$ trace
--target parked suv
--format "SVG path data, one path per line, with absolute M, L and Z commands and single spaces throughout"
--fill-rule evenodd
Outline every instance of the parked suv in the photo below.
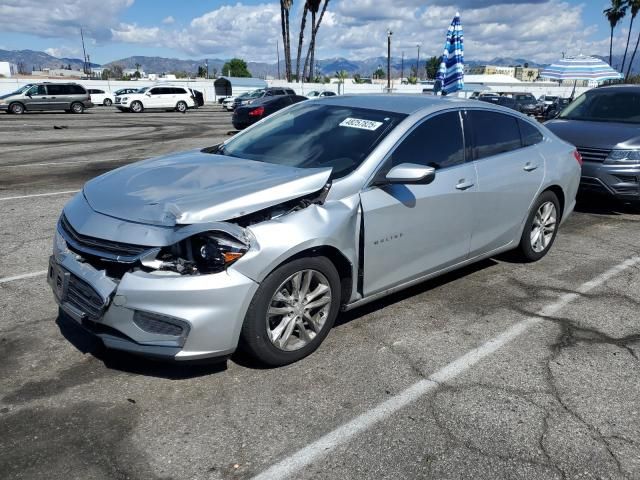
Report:
M 640 205 L 640 85 L 620 85 L 595 88 L 587 91 L 563 109 L 556 118 L 545 123 L 546 127 L 559 137 L 576 146 L 583 159 L 582 172 L 580 187 L 582 191 L 587 192 L 608 194 L 620 200 Z
M 99 105 L 110 106 L 113 104 L 114 97 L 112 93 L 104 90 L 98 89 L 88 89 L 92 103 L 95 105 Z
M 122 111 L 130 111 L 136 113 L 140 113 L 147 109 L 175 110 L 184 113 L 190 108 L 195 107 L 195 102 L 188 88 L 180 86 L 166 85 L 154 86 L 137 92 L 116 97 L 114 105 Z
M 34 83 L 25 85 L 14 92 L 0 96 L 0 109 L 14 114 L 21 114 L 27 111 L 62 110 L 74 113 L 83 113 L 84 110 L 93 106 L 88 91 L 80 85 L 73 83 Z
M 253 92 L 247 97 L 243 98 L 238 97 L 234 101 L 234 111 L 238 106 L 250 104 L 254 101 L 260 98 L 271 96 L 286 95 L 296 95 L 295 91 L 291 88 L 275 87 L 267 87 L 269 88 L 260 89 Z

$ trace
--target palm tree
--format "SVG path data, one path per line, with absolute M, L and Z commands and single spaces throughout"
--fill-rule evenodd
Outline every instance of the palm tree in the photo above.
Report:
M 630 26 L 629 27 L 628 36 L 624 54 L 622 64 L 620 71 L 623 72 L 624 70 L 625 63 L 630 41 L 634 20 L 640 10 L 640 0 L 626 0 L 626 7 L 630 8 L 631 12 Z
M 322 0 L 308 0 L 309 9 L 312 15 L 312 24 L 311 39 L 305 62 L 303 74 L 306 77 L 308 71 L 308 78 L 313 80 L 314 74 L 314 65 L 316 37 L 321 23 L 329 2 L 329 0 L 324 0 L 323 7 L 319 17 L 316 22 L 316 16 L 322 3 Z
M 290 41 L 289 18 L 289 14 L 294 0 L 280 0 L 281 12 L 281 22 L 283 42 L 285 61 L 285 75 L 288 82 L 291 82 L 291 58 Z
M 629 44 L 629 38 L 631 34 L 631 28 L 633 24 L 633 20 L 640 11 L 640 0 L 628 0 L 628 5 L 631 9 L 631 20 L 629 32 L 629 36 L 627 42 L 627 49 Z M 627 72 L 625 76 L 625 81 L 629 76 L 632 66 L 638 47 L 638 43 L 640 43 L 640 33 L 634 49 L 634 50 L 627 68 Z M 623 65 L 621 70 L 625 69 L 624 68 L 624 61 Z M 626 56 L 626 49 L 625 54 Z
M 607 18 L 610 24 L 611 29 L 610 38 L 610 47 L 609 64 L 612 65 L 612 53 L 613 33 L 615 28 L 621 20 L 625 16 L 627 7 L 626 0 L 611 0 L 611 7 L 607 8 L 603 12 Z
M 336 71 L 336 77 L 338 80 L 338 94 L 342 93 L 341 92 L 341 90 L 340 86 L 344 84 L 344 80 L 346 79 L 348 75 L 346 71 L 344 70 L 339 70 L 341 71 Z M 345 91 L 342 91 L 343 95 Z
M 296 81 L 300 81 L 300 63 L 302 51 L 303 42 L 304 38 L 304 32 L 306 25 L 306 21 L 309 8 L 309 0 L 307 0 L 305 3 L 301 21 L 299 36 L 299 40 L 297 52 L 296 63 L 296 71 L 295 78 L 296 76 Z

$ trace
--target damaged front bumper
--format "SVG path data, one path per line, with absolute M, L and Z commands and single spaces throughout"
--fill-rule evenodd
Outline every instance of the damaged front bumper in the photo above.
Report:
M 176 360 L 187 360 L 226 356 L 235 351 L 246 310 L 259 284 L 231 268 L 219 273 L 204 275 L 184 275 L 163 271 L 149 273 L 141 271 L 127 273 L 119 280 L 108 277 L 105 273 L 84 262 L 73 252 L 65 248 L 64 240 L 58 236 L 54 245 L 54 254 L 50 259 L 48 280 L 58 304 L 63 312 L 102 340 L 106 347 L 143 355 Z

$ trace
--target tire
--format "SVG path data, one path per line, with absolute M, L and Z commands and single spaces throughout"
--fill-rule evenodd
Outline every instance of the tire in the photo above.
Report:
M 103 101 L 103 105 L 107 107 L 111 106 L 114 103 L 109 99 L 108 98 Z
M 518 249 L 520 255 L 524 261 L 533 262 L 541 259 L 547 254 L 554 242 L 556 237 L 561 213 L 557 196 L 552 191 L 546 191 L 541 194 L 533 205 L 526 221 Z
M 135 101 L 131 103 L 130 107 L 130 111 L 136 113 L 142 113 L 144 110 L 144 108 L 141 102 L 139 101 Z
M 71 104 L 71 112 L 75 114 L 80 114 L 84 112 L 84 106 L 81 104 L 83 103 L 75 102 Z
M 16 102 L 9 105 L 9 107 L 8 112 L 9 110 L 12 114 L 16 114 L 19 115 L 24 113 L 25 109 L 24 105 L 18 102 Z
M 183 101 L 179 101 L 176 105 L 176 111 L 180 112 L 181 113 L 186 113 L 188 107 L 187 103 Z
M 266 277 L 257 290 L 247 312 L 242 329 L 239 348 L 261 364 L 274 367 L 286 365 L 297 361 L 307 356 L 316 350 L 331 330 L 339 309 L 341 300 L 340 278 L 334 264 L 325 257 L 317 256 L 294 260 L 277 268 Z M 300 291 L 309 280 L 308 293 L 301 302 L 295 296 L 294 282 L 297 277 Z M 307 305 L 315 304 L 310 310 Z M 315 292 L 315 296 L 308 298 Z

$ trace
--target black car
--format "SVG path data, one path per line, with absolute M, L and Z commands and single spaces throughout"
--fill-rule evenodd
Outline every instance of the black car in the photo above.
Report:
M 500 105 L 517 111 L 516 103 L 514 99 L 509 97 L 496 95 L 484 95 L 477 97 L 478 100 L 497 105 Z
M 238 107 L 233 112 L 232 121 L 234 128 L 241 130 L 274 113 L 290 105 L 303 101 L 308 100 L 306 96 L 292 95 L 279 95 L 275 97 L 269 97 L 258 99 L 251 104 Z
M 200 91 L 189 88 L 191 95 L 194 100 L 194 104 L 195 104 L 194 108 L 196 108 L 200 107 L 204 105 L 204 96 L 202 92 Z
M 623 201 L 640 204 L 640 86 L 628 85 L 620 85 L 596 88 L 587 91 L 571 103 L 554 119 L 545 123 L 546 127 L 559 137 L 576 146 L 583 159 L 582 174 L 580 186 L 583 192 L 596 192 L 611 195 Z
M 242 98 L 237 96 L 234 102 L 234 110 L 240 106 L 250 104 L 262 98 L 266 97 L 286 95 L 291 95 L 295 96 L 296 94 L 294 90 L 290 88 L 276 87 L 267 87 L 269 88 L 260 89 L 253 92 L 247 97 Z
M 572 102 L 571 98 L 567 98 L 557 97 L 548 107 L 544 113 L 545 120 L 551 119 L 558 115 L 558 114 Z
M 538 100 L 530 93 L 523 93 L 505 92 L 500 95 L 508 98 L 512 98 L 515 102 L 515 110 L 519 111 L 527 115 L 532 115 L 536 113 Z

